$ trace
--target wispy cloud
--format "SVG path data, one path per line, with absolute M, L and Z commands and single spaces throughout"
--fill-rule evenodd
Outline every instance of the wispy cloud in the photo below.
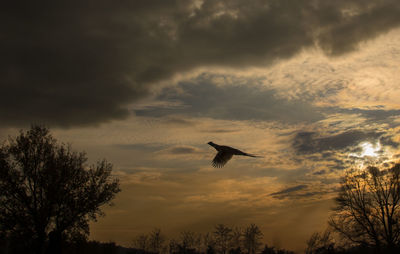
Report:
M 277 196 L 284 195 L 301 190 L 307 188 L 307 185 L 302 184 L 292 187 L 287 188 L 280 191 L 269 194 L 272 196 Z
M 216 76 L 202 75 L 191 81 L 179 83 L 177 87 L 164 89 L 157 98 L 157 100 L 164 101 L 178 101 L 183 106 L 174 108 L 166 107 L 152 106 L 145 109 L 139 109 L 135 110 L 136 115 L 158 117 L 176 114 L 193 115 L 200 117 L 209 117 L 217 119 L 234 120 L 242 120 L 279 121 L 292 123 L 301 122 L 312 122 L 322 119 L 322 115 L 317 108 L 305 101 L 296 99 L 290 100 L 278 97 L 275 90 L 265 88 L 261 85 L 251 83 L 247 83 L 239 85 L 220 85 L 215 83 Z M 232 83 L 235 83 L 235 76 L 228 76 Z M 224 78 L 222 74 L 217 76 Z

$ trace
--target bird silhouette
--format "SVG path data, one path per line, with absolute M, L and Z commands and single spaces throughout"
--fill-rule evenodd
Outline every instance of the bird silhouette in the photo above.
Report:
M 246 153 L 234 148 L 227 146 L 219 145 L 212 142 L 208 142 L 209 145 L 215 148 L 218 152 L 214 158 L 212 162 L 213 167 L 216 167 L 220 168 L 224 166 L 233 156 L 233 155 L 237 155 L 253 157 L 262 157 Z

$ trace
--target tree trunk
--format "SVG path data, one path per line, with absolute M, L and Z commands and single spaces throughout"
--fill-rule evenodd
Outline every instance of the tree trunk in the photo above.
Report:
M 62 235 L 60 231 L 54 230 L 49 233 L 49 243 L 46 252 L 46 254 L 57 254 L 61 253 L 62 249 Z
M 38 254 L 43 254 L 44 247 L 45 241 L 45 233 L 43 232 L 44 233 L 40 233 L 37 239 L 35 249 L 35 253 Z

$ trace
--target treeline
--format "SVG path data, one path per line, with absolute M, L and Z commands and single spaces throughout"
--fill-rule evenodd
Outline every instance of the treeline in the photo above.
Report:
M 140 234 L 136 236 L 133 242 L 133 247 L 141 253 L 156 253 L 171 254 L 190 253 L 195 254 L 199 253 L 216 254 L 242 254 L 240 253 L 253 254 L 259 253 L 268 254 L 289 254 L 293 252 L 282 249 L 277 249 L 263 244 L 262 240 L 263 234 L 257 225 L 252 224 L 244 228 L 236 227 L 230 227 L 223 224 L 219 224 L 214 227 L 213 231 L 203 234 L 190 231 L 182 231 L 177 238 L 169 239 L 164 235 L 162 233 L 160 229 L 155 229 L 151 232 L 146 234 Z
M 55 250 L 47 249 L 46 254 L 130 254 L 137 253 L 137 251 L 133 249 L 120 246 L 113 242 L 104 243 L 96 241 L 87 241 L 86 239 L 82 239 L 78 241 L 63 240 L 61 244 L 61 250 Z M 26 248 L 23 243 L 18 242 L 13 239 L 4 239 L 4 238 L 0 240 L 0 254 L 19 254 L 32 253 L 32 251 Z
M 262 242 L 263 235 L 258 226 L 254 224 L 252 224 L 244 228 L 236 227 L 229 227 L 223 224 L 219 224 L 214 227 L 213 231 L 203 234 L 190 231 L 182 231 L 177 238 L 169 238 L 159 229 L 155 229 L 146 234 L 144 233 L 138 235 L 133 239 L 130 248 L 119 246 L 113 242 L 104 243 L 96 241 L 88 241 L 84 238 L 70 239 L 64 238 L 62 242 L 57 243 L 60 248 L 55 252 L 51 250 L 51 246 L 47 246 L 47 253 L 70 254 L 257 254 L 294 254 L 294 252 L 283 249 L 268 246 Z M 0 254 L 11 254 L 28 253 L 24 245 L 19 243 L 17 239 L 3 239 L 0 242 Z

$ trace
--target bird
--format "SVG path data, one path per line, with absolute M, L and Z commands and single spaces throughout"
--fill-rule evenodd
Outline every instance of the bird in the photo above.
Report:
M 208 142 L 209 145 L 215 148 L 218 152 L 212 161 L 212 163 L 213 167 L 220 168 L 224 166 L 233 156 L 234 155 L 239 155 L 253 157 L 262 157 L 246 153 L 234 148 L 228 146 L 220 145 L 216 144 L 212 142 Z

